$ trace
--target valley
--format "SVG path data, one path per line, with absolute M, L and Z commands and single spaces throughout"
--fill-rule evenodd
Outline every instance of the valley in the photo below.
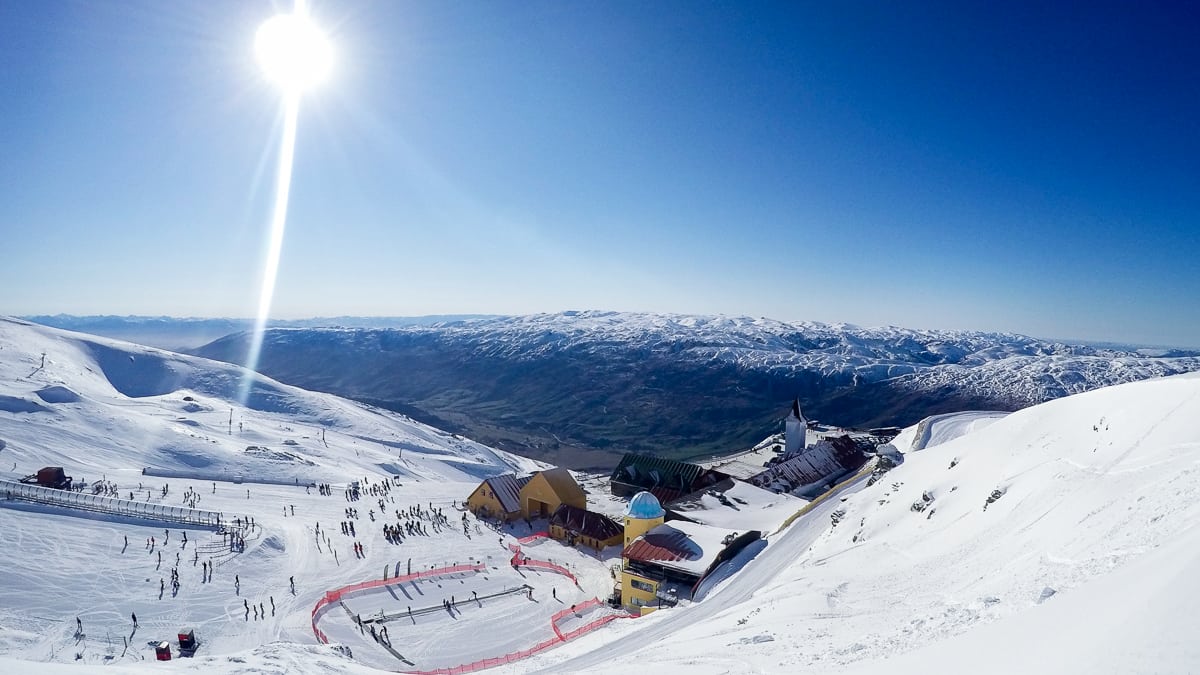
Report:
M 777 429 L 792 399 L 798 398 L 810 418 L 845 427 L 909 426 L 928 416 L 965 410 L 1013 410 L 1104 386 L 1200 369 L 1200 354 L 1183 351 L 1143 353 L 1135 349 L 1095 348 L 1008 334 L 880 328 L 721 317 L 600 312 L 571 312 L 517 317 L 497 317 L 386 329 L 320 328 L 277 329 L 266 331 L 259 368 L 267 375 L 295 385 L 371 403 L 503 449 L 577 469 L 610 470 L 625 451 L 640 452 L 678 459 L 702 459 L 743 450 Z M 196 354 L 237 364 L 246 355 L 248 334 L 239 332 L 195 350 Z

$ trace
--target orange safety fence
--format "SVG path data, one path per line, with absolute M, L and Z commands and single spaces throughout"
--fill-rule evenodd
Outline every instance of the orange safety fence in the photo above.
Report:
M 520 551 L 520 545 L 527 544 L 540 540 L 550 538 L 548 532 L 542 531 L 523 537 L 517 539 L 517 544 L 508 543 L 508 547 L 512 552 L 516 553 Z
M 556 623 L 565 616 L 574 613 L 569 608 L 558 612 L 553 616 L 551 622 L 556 634 L 556 638 L 540 642 L 532 648 L 453 667 L 421 671 L 405 671 L 413 675 L 459 675 L 514 662 L 524 659 L 544 650 L 575 638 L 619 618 L 637 618 L 638 615 L 617 613 L 603 616 L 566 634 L 559 633 Z M 576 606 L 576 611 L 590 608 L 602 604 L 597 598 L 593 598 Z
M 559 573 L 567 577 L 577 584 L 579 584 L 574 574 L 565 568 L 559 565 L 545 561 L 527 558 L 523 558 L 516 561 L 518 565 L 537 568 Z
M 552 624 L 557 624 L 560 620 L 568 615 L 585 610 L 600 604 L 600 602 L 596 597 L 579 604 L 574 605 L 570 608 L 566 608 L 554 614 L 551 619 Z
M 559 573 L 567 577 L 578 586 L 578 581 L 574 574 L 564 567 L 551 562 L 534 559 L 522 555 L 520 546 L 509 545 L 514 554 L 509 563 L 514 567 L 523 566 L 538 568 Z M 532 535 L 535 537 L 541 535 Z
M 405 671 L 413 675 L 456 675 L 515 662 L 529 657 L 539 652 L 559 644 L 560 640 L 556 637 L 539 643 L 528 650 L 523 650 L 502 656 L 484 659 L 468 664 L 445 668 L 423 671 Z
M 397 584 L 420 579 L 471 571 L 478 572 L 486 571 L 486 564 L 464 564 L 442 568 L 417 572 L 388 579 L 377 579 L 350 585 L 331 591 L 326 592 L 314 607 L 311 613 L 311 621 L 314 634 L 321 643 L 328 643 L 328 638 L 317 626 L 319 615 L 323 615 L 325 607 L 340 601 L 343 596 L 353 593 L 378 587 Z
M 618 618 L 637 618 L 639 615 L 618 613 L 605 615 L 567 633 L 561 633 L 557 624 L 573 611 L 568 608 L 555 613 L 550 620 L 555 637 L 539 643 L 528 649 L 453 667 L 421 671 L 405 671 L 413 675 L 459 675 L 523 660 L 549 648 L 573 639 L 598 628 Z M 467 564 L 413 573 L 385 580 L 379 579 L 354 584 L 325 593 L 311 611 L 313 633 L 319 641 L 326 644 L 330 641 L 317 624 L 326 609 L 339 601 L 347 594 L 363 590 L 425 578 L 470 571 L 486 571 L 486 564 L 473 565 Z M 563 574 L 577 582 L 573 574 L 561 566 L 540 560 L 521 560 L 519 564 L 548 569 Z M 592 608 L 603 603 L 595 597 L 575 606 L 574 612 Z M 519 557 L 519 546 L 515 552 L 514 561 Z
M 592 621 L 585 625 L 562 635 L 562 641 L 569 641 L 575 638 L 592 631 L 614 620 L 624 618 L 638 618 L 638 615 L 628 614 L 608 614 Z

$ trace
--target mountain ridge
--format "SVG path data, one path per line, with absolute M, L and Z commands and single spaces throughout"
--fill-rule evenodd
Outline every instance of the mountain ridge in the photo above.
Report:
M 847 426 L 907 426 L 929 415 L 966 409 L 1015 410 L 1048 400 L 1113 384 L 1200 370 L 1200 353 L 1176 352 L 1170 357 L 1145 356 L 1139 352 L 1060 343 L 1012 333 L 885 328 L 740 317 L 588 311 L 496 317 L 383 329 L 316 328 L 267 330 L 258 369 L 282 381 L 391 408 L 505 449 L 579 468 L 609 468 L 627 450 L 682 458 L 700 457 L 743 449 L 772 432 L 793 397 L 816 419 Z M 191 352 L 234 363 L 245 357 L 249 333 L 229 335 Z

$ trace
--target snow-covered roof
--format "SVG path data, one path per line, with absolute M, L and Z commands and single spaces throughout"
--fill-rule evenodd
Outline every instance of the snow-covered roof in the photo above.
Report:
M 821 441 L 796 454 L 766 468 L 758 475 L 751 479 L 754 484 L 764 487 L 788 491 L 823 481 L 831 477 L 837 476 L 861 467 L 866 458 L 852 439 L 847 435 Z
M 624 558 L 652 564 L 699 577 L 706 573 L 723 550 L 735 539 L 747 531 L 738 531 L 679 520 L 657 526 L 634 540 L 621 552 Z
M 762 461 L 755 462 L 757 455 L 739 455 L 731 458 L 714 460 L 706 463 L 706 467 L 720 472 L 731 477 L 746 480 L 763 472 L 765 468 Z
M 742 481 L 727 479 L 709 489 L 671 504 L 671 511 L 694 521 L 708 525 L 744 531 L 751 529 L 762 531 L 774 531 L 806 504 L 807 500 L 787 494 L 778 494 Z

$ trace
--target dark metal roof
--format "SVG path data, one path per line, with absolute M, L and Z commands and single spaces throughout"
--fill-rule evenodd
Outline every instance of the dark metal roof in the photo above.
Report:
M 612 473 L 611 481 L 641 487 L 653 493 L 662 503 L 694 490 L 694 483 L 706 469 L 697 465 L 668 459 L 630 453 L 625 455 Z M 655 490 L 661 490 L 665 494 L 660 494 Z
M 574 533 L 601 541 L 607 540 L 619 536 L 624 532 L 622 526 L 612 519 L 604 515 L 575 507 L 564 503 L 557 508 L 550 518 L 550 525 L 556 525 Z
M 532 476 L 526 476 L 518 477 L 514 474 L 505 474 L 485 479 L 484 482 L 496 496 L 506 513 L 521 511 L 519 495 L 521 489 L 528 483 Z

